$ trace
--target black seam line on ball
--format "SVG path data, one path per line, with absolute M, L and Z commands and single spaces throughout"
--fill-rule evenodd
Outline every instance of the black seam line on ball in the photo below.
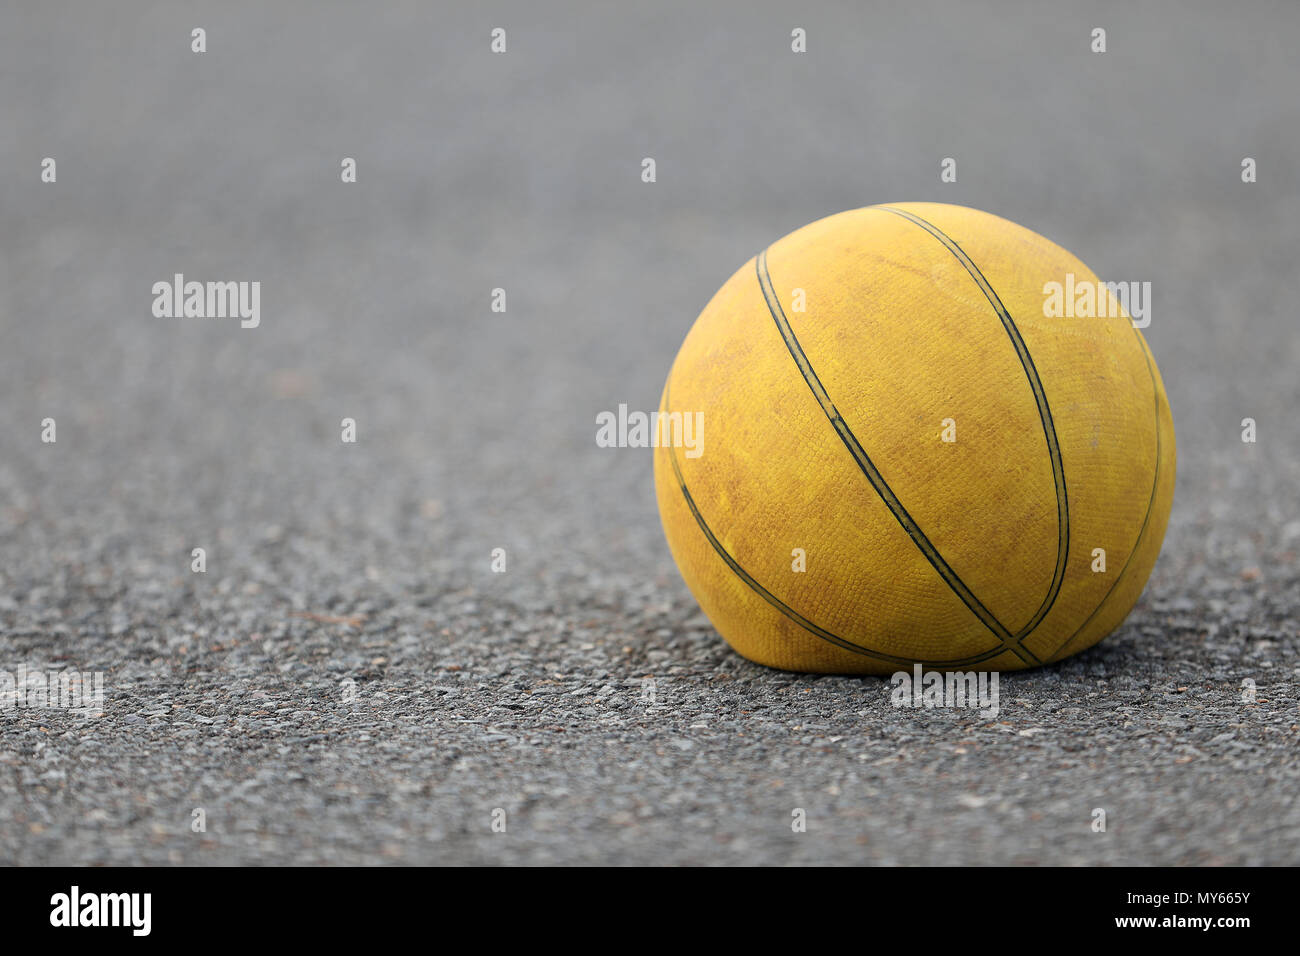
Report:
M 1153 366 L 1153 361 L 1145 342 L 1138 330 L 1134 327 L 1152 385 L 1154 408 L 1154 425 L 1156 444 L 1156 451 L 1152 487 L 1144 519 L 1126 562 L 1094 609 L 1075 631 L 1063 641 L 1048 659 L 1053 660 L 1086 628 L 1102 609 L 1119 583 L 1123 580 L 1137 554 L 1147 529 L 1155 504 L 1160 480 L 1162 453 L 1162 436 L 1160 424 L 1160 399 Z
M 931 223 L 908 211 L 888 206 L 873 207 L 900 216 L 924 229 L 941 242 L 969 273 L 996 312 L 1019 358 L 1035 398 L 1049 453 L 1058 508 L 1058 555 L 1052 581 L 1040 607 L 1030 620 L 1012 639 L 1019 644 L 1030 635 L 1055 604 L 1063 584 L 1069 549 L 1069 524 L 1068 503 L 1062 455 L 1044 388 L 1026 344 L 1008 311 L 982 272 L 956 242 Z
M 781 613 L 815 636 L 852 653 L 897 665 L 910 666 L 918 663 L 923 666 L 952 667 L 981 663 L 1005 653 L 1008 649 L 1001 645 L 976 655 L 964 658 L 947 660 L 919 660 L 891 655 L 864 647 L 832 633 L 804 617 L 765 588 L 742 567 L 715 536 L 693 500 L 679 466 L 675 448 L 670 445 L 668 451 L 673 471 L 683 497 L 704 536 L 718 555 L 741 581 Z M 665 408 L 671 408 L 670 399 L 665 395 Z
M 878 495 L 917 547 L 954 593 L 998 639 L 1001 647 L 1014 653 L 1024 661 L 1035 664 L 1042 663 L 1037 657 L 1023 647 L 980 601 L 947 563 L 886 482 L 833 403 L 798 341 L 775 293 L 767 267 L 765 250 L 756 258 L 756 270 L 761 289 L 773 318 L 790 354 L 832 426 Z

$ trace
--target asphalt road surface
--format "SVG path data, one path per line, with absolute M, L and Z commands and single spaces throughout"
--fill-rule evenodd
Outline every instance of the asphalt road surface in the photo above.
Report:
M 1296 224 L 1300 219 L 1300 7 L 1281 3 L 1164 3 L 1139 4 L 516 4 L 30 4 L 6 8 L 0 43 L 0 671 L 100 673 L 103 713 L 24 705 L 0 713 L 0 863 L 1289 864 L 1300 858 L 1298 395 Z M 776 673 L 738 658 L 714 632 L 677 575 L 657 521 L 649 450 L 596 447 L 599 411 L 655 408 L 669 363 L 699 309 L 739 264 L 795 227 L 845 208 L 899 200 L 942 200 L 989 210 L 1052 237 L 1106 278 L 1153 282 L 1152 344 L 1177 424 L 1179 481 L 1163 554 L 1135 613 L 1102 645 L 1060 664 L 1002 678 L 1000 714 L 893 708 L 885 680 Z M 174 276 L 261 282 L 260 324 L 154 316 L 152 285 Z M 340 182 L 343 158 L 356 158 L 357 183 Z M 957 159 L 957 183 L 939 181 L 945 157 Z M 794 28 L 807 30 L 807 53 L 790 52 Z M 494 27 L 506 29 L 506 53 L 489 50 Z M 1093 28 L 1106 29 L 1107 52 L 1091 52 Z M 656 159 L 657 182 L 641 182 L 643 158 Z M 1257 161 L 1258 182 L 1242 182 L 1243 158 Z M 191 52 L 193 28 L 206 29 L 206 53 Z M 357 441 L 340 441 L 342 419 L 357 422 Z

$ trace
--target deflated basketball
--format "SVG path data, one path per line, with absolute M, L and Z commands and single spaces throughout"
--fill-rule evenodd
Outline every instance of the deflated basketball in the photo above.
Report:
M 917 663 L 938 669 L 1007 670 L 1053 662 L 1091 646 L 1121 623 L 1140 595 L 1160 549 L 1173 497 L 1175 446 L 1171 414 L 1155 361 L 1119 297 L 1069 252 L 1025 228 L 986 213 L 949 204 L 909 203 L 848 211 L 813 223 L 776 242 L 736 272 L 699 315 L 671 368 L 661 402 L 654 480 L 668 544 L 686 582 L 713 624 L 740 654 L 769 666 L 815 672 L 890 673 Z M 673 438 L 683 415 L 702 424 L 689 449 Z

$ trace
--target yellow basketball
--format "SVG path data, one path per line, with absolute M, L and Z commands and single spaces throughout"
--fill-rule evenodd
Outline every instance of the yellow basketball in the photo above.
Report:
M 714 625 L 737 652 L 764 665 L 800 671 L 887 674 L 917 663 L 937 669 L 1011 670 L 1053 662 L 1091 646 L 1119 625 L 1134 605 L 1157 558 L 1171 508 L 1175 473 L 1175 434 L 1163 385 L 1148 346 L 1115 295 L 1073 254 L 1019 225 L 977 210 L 944 204 L 907 203 L 848 211 L 810 224 L 774 243 L 730 277 L 694 323 L 669 373 L 656 426 L 655 483 L 666 538 L 683 578 Z M 701 426 L 690 447 L 682 442 L 682 416 Z

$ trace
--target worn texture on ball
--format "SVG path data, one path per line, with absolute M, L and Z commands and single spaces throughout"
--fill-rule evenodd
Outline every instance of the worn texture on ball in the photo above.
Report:
M 1097 282 L 1096 276 L 1067 250 L 1012 222 L 973 209 L 933 203 L 905 203 L 847 211 L 810 224 L 778 241 L 738 270 L 714 296 L 692 327 L 668 375 L 660 412 L 704 413 L 702 455 L 662 444 L 655 452 L 655 487 L 668 544 L 686 582 L 719 633 L 741 654 L 765 665 L 801 671 L 884 674 L 917 663 L 940 669 L 1018 669 L 1055 661 L 1091 646 L 1120 624 L 1137 601 L 1159 552 L 1173 498 L 1175 447 L 1171 413 L 1153 357 L 1128 315 L 1046 317 L 1044 284 Z

